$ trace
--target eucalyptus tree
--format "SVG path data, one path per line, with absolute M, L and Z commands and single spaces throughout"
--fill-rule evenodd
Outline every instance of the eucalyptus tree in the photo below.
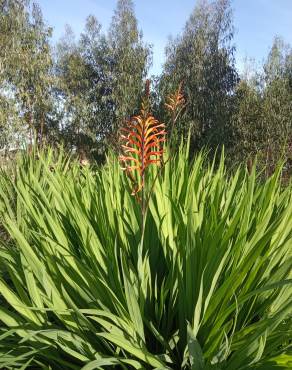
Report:
M 113 104 L 111 96 L 111 60 L 109 54 L 109 50 L 105 36 L 101 31 L 101 25 L 95 17 L 91 15 L 87 18 L 85 28 L 77 41 L 71 29 L 68 27 L 65 35 L 58 44 L 57 49 L 57 56 L 56 73 L 58 77 L 59 85 L 59 90 L 58 94 L 63 106 L 62 131 L 63 137 L 69 145 L 73 145 L 82 150 L 88 149 L 102 143 L 110 132 L 113 120 Z
M 231 149 L 232 157 L 238 160 L 245 160 L 257 156 L 258 163 L 266 168 L 266 174 L 270 175 L 281 157 L 291 158 L 292 130 L 292 91 L 291 76 L 292 70 L 291 57 L 292 59 L 291 47 L 284 42 L 281 38 L 276 37 L 261 72 L 254 73 L 254 78 L 250 80 L 245 76 L 237 87 L 234 97 L 234 107 L 232 121 L 232 142 Z
M 233 97 L 233 106 L 231 124 L 231 133 L 230 144 L 227 148 L 228 157 L 230 165 L 236 165 L 240 162 L 245 161 L 252 160 L 261 149 L 263 146 L 262 140 L 263 136 L 262 117 L 263 113 L 262 104 L 262 97 L 260 92 L 257 88 L 256 84 L 249 80 L 242 79 L 235 89 L 235 93 Z
M 1 19 L 0 26 L 1 30 L 0 47 L 0 56 L 1 68 L 0 75 L 1 91 L 14 100 L 17 118 L 21 121 L 22 125 L 28 128 L 31 142 L 35 133 L 36 139 L 40 144 L 46 132 L 46 127 L 47 123 L 50 119 L 52 107 L 51 92 L 53 83 L 51 50 L 50 46 L 51 28 L 47 26 L 43 19 L 42 13 L 38 5 L 27 0 L 1 0 Z
M 217 0 L 212 2 L 205 0 L 200 0 L 187 21 L 182 34 L 175 38 L 170 40 L 166 50 L 166 58 L 161 83 L 161 89 L 165 92 L 172 90 L 181 82 L 183 83 L 187 106 L 184 117 L 177 129 L 181 133 L 185 134 L 191 129 L 193 145 L 198 146 L 209 144 L 214 147 L 225 139 L 230 117 L 230 98 L 238 81 L 238 76 L 235 68 L 234 54 L 235 48 L 232 42 L 234 32 L 232 20 L 232 12 L 229 0 Z
M 273 169 L 281 156 L 291 156 L 292 134 L 292 70 L 292 49 L 290 45 L 285 43 L 283 39 L 276 36 L 264 67 L 264 73 L 263 77 L 264 81 L 263 98 L 263 123 L 264 131 L 263 136 L 265 139 L 265 148 L 264 152 L 267 164 L 269 168 Z
M 23 123 L 19 116 L 19 111 L 15 94 L 15 87 L 13 83 L 13 77 L 15 70 L 15 57 L 18 57 L 19 49 L 18 45 L 21 35 L 21 26 L 24 22 L 23 16 L 23 12 L 26 2 L 15 2 L 8 0 L 1 0 L 0 3 L 0 133 L 1 149 L 7 149 L 15 144 L 15 140 L 13 140 L 21 130 Z
M 139 31 L 132 1 L 119 0 L 108 33 L 104 34 L 101 25 L 95 17 L 91 15 L 87 19 L 84 31 L 78 40 L 74 39 L 72 32 L 68 28 L 67 33 L 59 43 L 57 49 L 57 73 L 59 80 L 59 95 L 64 103 L 63 132 L 64 136 L 69 143 L 83 150 L 88 150 L 94 148 L 103 149 L 105 143 L 115 143 L 116 134 L 120 125 L 126 117 L 132 114 L 139 105 L 139 101 L 143 87 L 143 80 L 146 75 L 150 57 L 150 47 L 142 42 L 142 35 Z
M 116 117 L 115 128 L 119 127 L 123 119 L 128 116 L 133 114 L 139 105 L 144 84 L 144 80 L 150 67 L 152 54 L 150 45 L 144 43 L 142 33 L 138 28 L 138 22 L 135 15 L 133 1 L 131 0 L 118 0 L 117 6 L 114 12 L 109 30 L 108 37 L 110 52 L 113 64 L 112 75 L 112 97 L 114 102 L 115 114 Z

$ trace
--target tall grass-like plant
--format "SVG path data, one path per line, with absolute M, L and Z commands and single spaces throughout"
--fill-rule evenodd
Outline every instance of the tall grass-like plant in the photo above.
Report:
M 280 184 L 280 168 L 265 183 L 259 182 L 254 167 L 250 174 L 241 168 L 232 176 L 226 176 L 223 156 L 218 168 L 206 162 L 202 153 L 191 163 L 188 158 L 188 147 L 181 147 L 177 155 L 167 162 L 154 184 L 146 222 L 143 247 L 139 248 L 141 237 L 140 205 L 131 194 L 131 181 L 120 169 L 119 161 L 111 156 L 102 170 L 94 171 L 69 162 L 61 156 L 56 158 L 51 151 L 41 154 L 37 161 L 26 156 L 19 162 L 14 181 L 1 177 L 0 198 L 1 219 L 11 238 L 9 242 L 3 241 L 0 250 L 0 369 L 101 369 L 105 368 L 128 369 L 226 369 L 230 370 L 251 369 L 287 369 L 291 367 L 292 221 L 292 195 L 291 186 L 282 190 Z M 152 166 L 145 181 L 151 185 L 159 169 Z

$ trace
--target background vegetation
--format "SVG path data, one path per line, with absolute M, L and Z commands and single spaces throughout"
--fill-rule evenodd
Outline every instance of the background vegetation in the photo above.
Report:
M 73 148 L 87 154 L 103 155 L 109 144 L 115 146 L 117 130 L 126 118 L 133 114 L 139 106 L 146 77 L 149 73 L 152 55 L 151 46 L 145 43 L 137 23 L 132 0 L 119 0 L 108 31 L 104 33 L 100 22 L 91 14 L 87 19 L 82 33 L 77 40 L 69 26 L 64 36 L 55 47 L 51 41 L 52 30 L 45 22 L 39 6 L 27 0 L 0 0 L 0 127 L 1 149 L 18 148 L 24 142 L 36 140 L 38 144 L 49 143 L 53 145 L 62 141 L 69 150 Z M 228 161 L 232 164 L 248 160 L 257 154 L 261 163 L 266 165 L 267 174 L 272 172 L 279 157 L 284 155 L 287 160 L 285 168 L 289 174 L 291 166 L 292 78 L 292 48 L 280 38 L 276 37 L 264 64 L 260 70 L 256 70 L 252 63 L 247 63 L 244 73 L 240 77 L 235 65 L 236 46 L 233 41 L 234 29 L 230 0 L 198 1 L 181 34 L 168 43 L 165 62 L 161 75 L 151 77 L 151 91 L 154 114 L 162 121 L 168 121 L 164 105 L 166 96 L 176 90 L 179 83 L 183 83 L 183 93 L 187 103 L 184 114 L 175 126 L 176 135 L 186 137 L 191 131 L 191 151 L 195 152 L 207 146 L 212 154 L 224 144 Z

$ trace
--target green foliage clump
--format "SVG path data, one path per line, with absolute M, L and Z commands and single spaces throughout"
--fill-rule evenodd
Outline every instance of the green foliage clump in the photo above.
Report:
M 99 369 L 108 367 L 126 369 L 285 369 L 291 367 L 292 302 L 291 257 L 292 235 L 291 221 L 292 209 L 292 186 L 280 189 L 280 168 L 265 182 L 259 182 L 254 166 L 249 173 L 240 167 L 231 178 L 227 176 L 222 157 L 218 168 L 207 162 L 203 154 L 199 154 L 193 162 L 189 161 L 187 147 L 181 147 L 177 156 L 166 162 L 163 169 L 152 168 L 148 179 L 150 185 L 159 171 L 150 200 L 143 243 L 141 239 L 141 218 L 140 205 L 130 193 L 131 184 L 114 157 L 110 156 L 103 168 L 96 170 L 87 168 L 81 169 L 62 155 L 54 156 L 52 150 L 35 156 L 24 156 L 19 163 L 13 177 L 1 177 L 0 196 L 1 219 L 11 239 L 1 244 L 0 252 L 0 367 L 8 369 L 24 368 L 55 369 Z

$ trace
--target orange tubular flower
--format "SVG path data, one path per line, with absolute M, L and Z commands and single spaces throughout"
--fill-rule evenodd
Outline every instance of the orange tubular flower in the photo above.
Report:
M 183 109 L 185 108 L 186 104 L 186 102 L 184 96 L 182 92 L 182 83 L 180 83 L 178 88 L 176 92 L 175 93 L 168 96 L 167 101 L 165 104 L 166 109 L 171 112 L 171 121 L 169 135 L 169 142 L 171 142 L 174 129 L 176 122 Z
M 176 112 L 178 108 L 183 108 L 185 105 L 185 99 L 183 94 L 182 93 L 182 83 L 180 83 L 178 89 L 175 93 L 170 95 L 167 99 L 167 103 L 165 103 L 165 107 L 172 112 Z
M 140 115 L 132 117 L 121 130 L 124 134 L 121 135 L 121 139 L 126 143 L 122 147 L 124 154 L 119 157 L 119 160 L 124 163 L 124 169 L 130 176 L 132 180 L 134 179 L 133 172 L 137 172 L 141 179 L 140 184 L 133 192 L 134 195 L 142 189 L 143 189 L 145 182 L 145 171 L 150 164 L 155 164 L 160 165 L 164 151 L 162 144 L 165 140 L 166 131 L 165 130 L 165 125 L 160 123 L 151 114 L 145 115 L 143 110 Z

